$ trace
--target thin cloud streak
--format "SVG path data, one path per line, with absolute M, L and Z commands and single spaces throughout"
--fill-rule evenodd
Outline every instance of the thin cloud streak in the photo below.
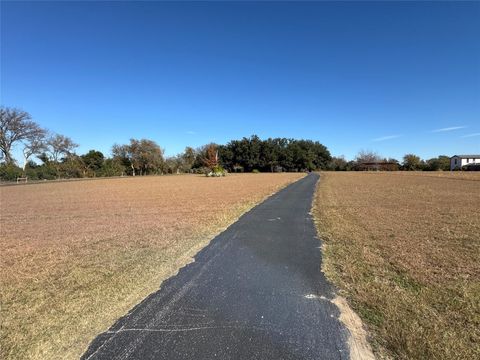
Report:
M 453 126 L 451 127 L 442 128 L 438 129 L 432 130 L 433 133 L 442 132 L 452 131 L 466 128 L 466 126 Z
M 480 133 L 472 133 L 470 134 L 469 134 L 461 136 L 461 138 L 466 138 L 480 136 Z
M 373 139 L 372 141 L 377 142 L 384 141 L 397 138 L 401 137 L 403 135 L 387 135 L 389 136 L 385 136 Z
M 187 134 L 193 135 L 196 133 L 193 131 L 187 131 Z

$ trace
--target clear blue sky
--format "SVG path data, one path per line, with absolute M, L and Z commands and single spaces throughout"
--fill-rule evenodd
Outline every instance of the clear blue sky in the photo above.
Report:
M 198 146 L 212 141 L 220 143 L 245 136 L 309 138 L 323 143 L 335 154 L 353 158 L 360 149 L 374 150 L 385 156 L 400 158 L 409 151 L 426 158 L 441 154 L 480 153 L 480 2 L 466 2 L 296 3 L 256 3 L 210 2 L 198 3 L 111 2 L 1 2 L 1 104 L 27 110 L 42 126 L 71 137 L 80 144 L 79 154 L 93 148 L 109 153 L 112 143 L 126 143 L 130 137 L 153 139 L 166 149 L 168 155 L 180 152 L 187 145 Z

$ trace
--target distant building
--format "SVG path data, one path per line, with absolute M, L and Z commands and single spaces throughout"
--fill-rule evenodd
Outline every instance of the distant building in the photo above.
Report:
M 465 167 L 476 167 L 480 165 L 480 155 L 455 155 L 450 158 L 450 170 L 460 170 Z

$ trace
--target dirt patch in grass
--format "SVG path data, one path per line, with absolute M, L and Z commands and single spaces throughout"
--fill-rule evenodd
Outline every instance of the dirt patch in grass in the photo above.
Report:
M 480 359 L 480 173 L 382 173 L 326 172 L 321 174 L 316 196 L 315 213 L 318 229 L 324 243 L 323 269 L 367 325 L 377 355 L 402 359 Z
M 157 289 L 162 281 L 172 275 L 217 234 L 255 204 L 286 185 L 300 178 L 302 174 L 233 174 L 223 178 L 209 178 L 191 175 L 156 177 L 144 177 L 17 186 L 0 188 L 1 206 L 0 250 L 2 258 L 0 266 L 1 286 L 1 358 L 59 359 L 78 358 L 95 335 L 105 330 L 118 318 L 149 294 Z

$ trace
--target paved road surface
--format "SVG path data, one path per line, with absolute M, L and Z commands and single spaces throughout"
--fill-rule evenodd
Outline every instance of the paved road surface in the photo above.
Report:
M 195 257 L 195 261 L 181 269 L 179 273 L 162 284 L 161 289 L 147 298 L 106 332 L 98 336 L 84 355 L 84 359 L 323 359 L 348 359 L 347 332 L 338 320 L 338 310 L 328 299 L 333 298 L 332 290 L 320 270 L 321 256 L 313 222 L 309 213 L 318 174 L 311 174 L 279 192 L 247 213 L 217 237 Z

